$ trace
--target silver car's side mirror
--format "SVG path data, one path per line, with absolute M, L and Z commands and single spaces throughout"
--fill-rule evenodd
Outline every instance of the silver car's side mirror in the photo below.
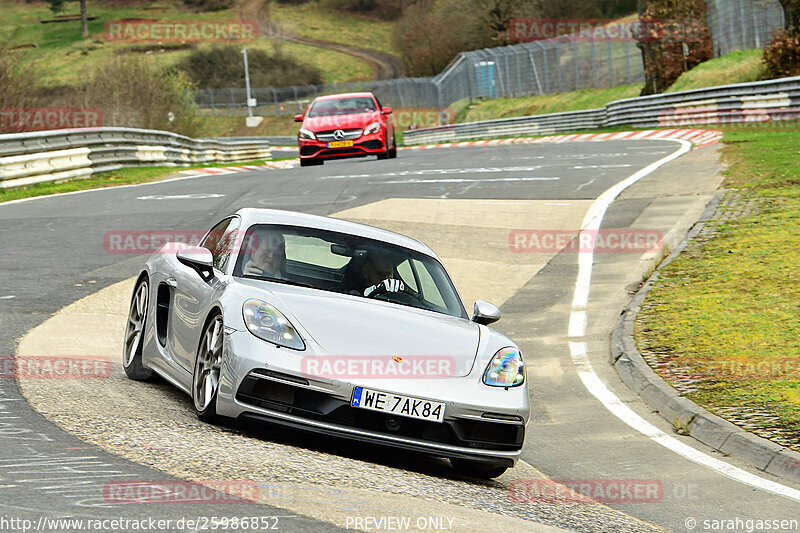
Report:
M 481 324 L 487 325 L 495 322 L 499 320 L 501 316 L 500 310 L 494 305 L 488 302 L 481 300 L 477 300 L 474 305 L 474 312 L 471 321 Z
M 190 246 L 180 250 L 176 254 L 177 259 L 182 263 L 197 271 L 204 281 L 208 281 L 213 278 L 213 256 L 210 250 L 203 247 L 194 246 Z

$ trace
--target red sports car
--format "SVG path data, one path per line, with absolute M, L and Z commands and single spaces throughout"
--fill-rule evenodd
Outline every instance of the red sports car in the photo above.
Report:
M 295 122 L 303 122 L 298 134 L 298 141 L 301 166 L 320 165 L 327 159 L 337 159 L 375 155 L 380 159 L 394 158 L 397 154 L 393 123 L 391 119 L 392 107 L 382 107 L 376 96 L 369 92 L 330 95 L 316 98 L 309 107 L 305 115 L 295 115 Z

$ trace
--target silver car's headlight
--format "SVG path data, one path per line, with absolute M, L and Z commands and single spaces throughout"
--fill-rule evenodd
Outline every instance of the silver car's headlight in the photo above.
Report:
M 515 387 L 523 384 L 525 379 L 525 371 L 524 364 L 521 352 L 516 348 L 506 347 L 497 351 L 487 366 L 483 376 L 483 383 L 490 386 L 501 387 Z
M 303 139 L 315 140 L 316 139 L 315 134 L 311 131 L 307 129 L 303 128 L 299 128 L 299 137 Z
M 255 299 L 248 299 L 243 306 L 243 313 L 244 321 L 249 331 L 254 335 L 268 342 L 278 345 L 298 350 L 305 350 L 305 345 L 302 339 L 293 326 L 283 314 L 271 305 L 263 301 Z
M 377 133 L 381 131 L 381 124 L 378 122 L 373 122 L 366 126 L 366 127 L 363 134 L 365 135 Z

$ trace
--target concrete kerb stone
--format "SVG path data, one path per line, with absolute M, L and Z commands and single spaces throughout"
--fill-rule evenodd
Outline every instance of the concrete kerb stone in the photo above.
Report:
M 686 434 L 724 454 L 735 457 L 765 472 L 793 482 L 800 482 L 800 454 L 749 432 L 709 412 L 682 395 L 658 375 L 644 359 L 637 348 L 634 336 L 635 320 L 650 289 L 659 276 L 659 271 L 673 261 L 686 247 L 691 239 L 697 235 L 715 212 L 724 194 L 720 192 L 708 205 L 700 218 L 676 247 L 655 269 L 622 313 L 612 334 L 610 359 L 622 381 L 650 407 L 671 423 L 678 433 Z
M 800 483 L 800 454 L 791 450 L 783 449 L 774 456 L 765 470 L 768 473 L 787 479 Z
M 732 433 L 720 449 L 721 452 L 743 460 L 755 466 L 761 470 L 765 470 L 774 457 L 778 453 L 785 448 L 778 444 L 762 438 L 754 434 L 744 431 Z

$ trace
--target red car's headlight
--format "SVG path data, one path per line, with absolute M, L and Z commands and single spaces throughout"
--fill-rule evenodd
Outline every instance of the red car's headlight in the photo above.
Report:
M 299 138 L 303 139 L 314 140 L 316 139 L 315 134 L 311 131 L 300 127 L 299 132 Z
M 364 130 L 364 135 L 372 134 L 377 133 L 381 131 L 381 123 L 379 122 L 373 122 L 366 126 Z

